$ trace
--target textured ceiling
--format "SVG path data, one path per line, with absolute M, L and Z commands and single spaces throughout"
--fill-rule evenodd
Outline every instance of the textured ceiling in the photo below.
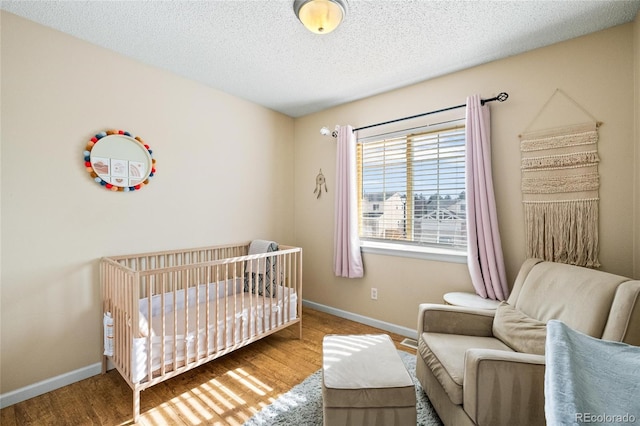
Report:
M 343 24 L 331 34 L 314 35 L 302 26 L 293 13 L 293 0 L 173 1 L 13 1 L 2 0 L 2 9 L 144 62 L 292 116 L 296 117 L 498 59 L 632 21 L 640 8 L 640 1 L 506 1 L 348 0 L 348 12 Z

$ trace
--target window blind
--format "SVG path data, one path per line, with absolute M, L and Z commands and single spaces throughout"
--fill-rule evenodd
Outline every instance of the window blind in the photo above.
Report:
M 367 138 L 366 142 L 358 144 L 358 151 L 359 223 L 360 237 L 364 240 L 379 240 L 429 246 L 439 246 L 462 251 L 466 250 L 465 150 L 465 131 L 463 121 L 439 130 L 407 133 L 379 139 Z

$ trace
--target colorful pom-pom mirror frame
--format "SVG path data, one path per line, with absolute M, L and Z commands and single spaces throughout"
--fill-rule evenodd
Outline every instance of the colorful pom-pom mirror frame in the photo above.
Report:
M 95 182 L 108 190 L 116 192 L 131 192 L 139 190 L 147 185 L 156 172 L 156 161 L 153 157 L 153 153 L 149 146 L 140 137 L 123 130 L 109 130 L 98 133 L 88 141 L 83 154 L 85 168 Z

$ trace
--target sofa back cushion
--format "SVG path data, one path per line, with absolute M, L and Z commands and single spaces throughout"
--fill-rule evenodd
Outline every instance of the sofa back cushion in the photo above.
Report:
M 624 277 L 586 268 L 551 262 L 539 262 L 532 266 L 526 276 L 516 282 L 514 290 L 508 300 L 509 304 L 513 306 L 527 316 L 545 323 L 552 319 L 560 320 L 572 328 L 593 337 L 602 338 L 617 287 L 629 279 Z
M 515 351 L 520 352 L 541 355 L 545 355 L 546 328 L 546 324 L 535 319 L 529 317 L 506 302 L 503 302 L 497 307 L 492 328 L 493 335 Z

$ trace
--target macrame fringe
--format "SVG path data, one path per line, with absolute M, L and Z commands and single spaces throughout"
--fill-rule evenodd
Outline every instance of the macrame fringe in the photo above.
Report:
M 598 199 L 586 199 L 569 201 L 524 203 L 525 213 L 526 236 L 528 241 L 527 256 L 545 260 L 595 268 L 600 266 L 598 258 L 599 251 L 598 230 Z

